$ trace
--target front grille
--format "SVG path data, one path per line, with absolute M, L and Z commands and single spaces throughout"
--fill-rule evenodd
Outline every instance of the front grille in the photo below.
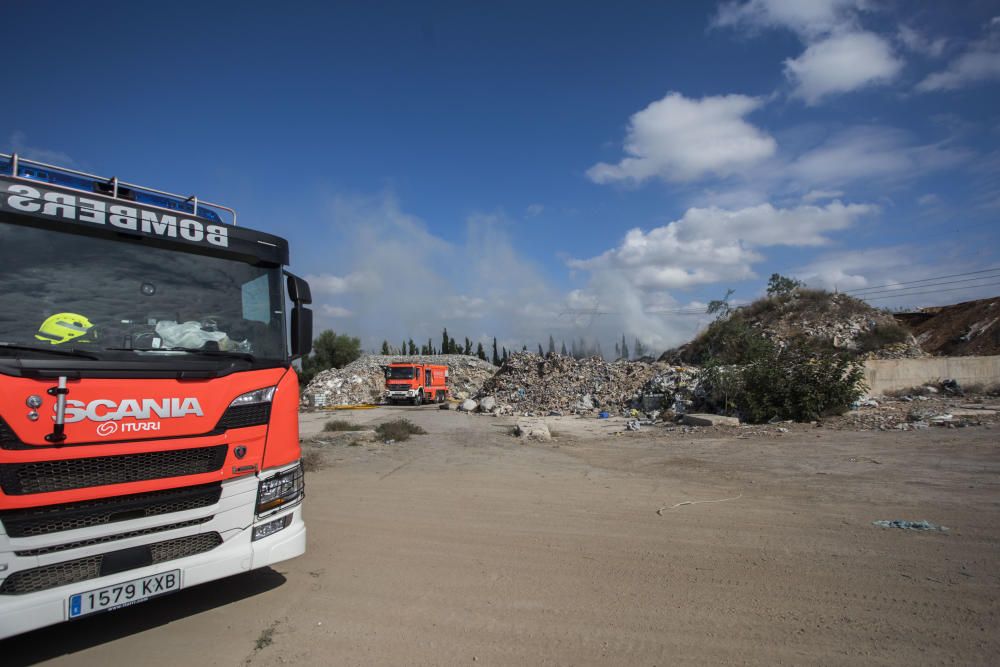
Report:
M 0 595 L 18 595 L 36 592 L 150 565 L 208 552 L 223 543 L 218 532 L 208 532 L 156 543 L 34 568 L 13 573 L 0 584 Z
M 9 537 L 28 537 L 184 511 L 211 506 L 218 502 L 222 492 L 221 482 L 211 484 L 56 505 L 0 512 L 0 519 Z
M 45 547 L 33 549 L 15 551 L 16 556 L 36 556 L 105 543 L 162 532 L 194 526 L 208 522 L 214 517 L 210 516 L 191 520 L 125 532 L 121 533 Z
M 227 452 L 226 444 L 209 447 L 135 454 L 0 465 L 0 486 L 7 495 L 22 495 L 190 475 L 218 471 L 224 464 Z
M 254 404 L 234 406 L 228 408 L 217 425 L 216 430 L 223 430 L 267 424 L 270 418 L 271 402 Z
M 10 450 L 21 449 L 25 447 L 7 423 L 0 417 L 0 449 Z

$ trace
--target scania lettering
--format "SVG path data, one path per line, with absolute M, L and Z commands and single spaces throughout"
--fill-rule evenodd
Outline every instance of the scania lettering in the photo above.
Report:
M 0 153 L 0 638 L 101 612 L 142 613 L 132 607 L 148 599 L 296 557 L 304 552 L 307 534 L 301 511 L 305 493 L 298 437 L 298 380 L 291 362 L 309 352 L 313 322 L 309 284 L 288 272 L 288 244 L 283 238 L 237 226 L 234 210 L 199 200 Z
M 150 399 L 136 400 L 127 398 L 119 404 L 112 400 L 98 399 L 86 404 L 80 401 L 66 400 L 65 423 L 71 423 L 87 419 L 98 422 L 113 420 L 121 420 L 127 417 L 138 419 L 149 419 L 154 415 L 159 418 L 179 418 L 189 415 L 204 416 L 197 398 L 189 398 L 183 399 L 173 398 L 160 400 Z M 56 412 L 58 406 L 53 406 L 53 411 Z

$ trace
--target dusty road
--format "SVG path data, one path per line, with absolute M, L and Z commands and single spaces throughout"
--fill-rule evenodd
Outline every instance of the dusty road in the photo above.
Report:
M 507 434 L 508 421 L 425 408 L 384 408 L 344 415 L 357 422 L 377 422 L 402 413 L 424 426 L 430 434 L 394 445 L 328 446 L 322 452 L 328 466 L 307 476 L 308 555 L 267 570 L 196 588 L 138 606 L 0 642 L 3 665 L 42 661 L 58 665 L 479 664 L 997 664 L 1000 660 L 1000 432 L 985 427 L 900 433 L 856 433 L 807 428 L 768 438 L 652 433 L 613 435 L 620 425 L 566 419 L 556 425 L 554 442 L 523 445 Z M 947 534 L 875 528 L 873 519 L 927 519 L 951 527 Z M 304 433 L 317 431 L 324 415 L 303 416 Z M 671 506 L 681 502 L 720 500 L 724 502 Z

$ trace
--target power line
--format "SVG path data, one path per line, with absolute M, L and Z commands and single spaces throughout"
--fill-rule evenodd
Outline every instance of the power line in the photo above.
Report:
M 1000 271 L 1000 268 L 992 268 L 983 270 L 953 274 L 940 276 L 924 279 L 911 281 L 907 281 L 889 284 L 843 291 L 847 294 L 851 294 L 873 290 L 911 284 L 927 282 L 965 276 L 996 272 Z M 994 276 L 985 276 L 991 278 Z
M 919 285 L 915 285 L 908 287 L 904 287 L 898 290 L 879 290 L 863 294 L 852 294 L 853 297 L 863 299 L 873 295 L 898 293 L 913 289 L 920 289 L 972 282 L 975 281 L 1000 278 L 1000 273 L 994 275 L 973 277 L 952 281 L 943 281 Z M 967 287 L 975 287 L 975 285 L 970 285 Z
M 907 293 L 875 297 L 870 299 L 866 297 L 859 297 L 865 300 L 880 300 L 894 298 L 914 296 L 947 292 L 967 290 L 974 288 L 995 286 L 1000 284 L 999 282 L 977 285 L 972 285 L 954 288 Z

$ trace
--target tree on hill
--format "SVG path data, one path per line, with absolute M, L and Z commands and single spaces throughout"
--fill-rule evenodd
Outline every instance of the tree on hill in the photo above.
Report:
M 551 354 L 555 354 L 555 345 L 553 337 L 550 334 L 549 338 L 548 347 L 548 353 Z
M 313 342 L 313 349 L 311 354 L 302 359 L 302 372 L 299 379 L 307 384 L 318 372 L 332 368 L 342 368 L 361 356 L 361 343 L 359 338 L 337 333 L 331 330 L 324 330 Z
M 767 296 L 783 296 L 791 293 L 804 285 L 801 281 L 775 273 L 773 273 L 769 279 L 767 289 Z
M 567 356 L 567 349 L 564 341 L 562 341 L 561 346 L 561 350 L 560 354 L 563 356 Z
M 492 362 L 494 366 L 500 366 L 501 362 L 500 357 L 498 353 L 497 340 L 495 336 L 493 339 Z
M 391 350 L 387 340 L 384 340 L 381 347 L 381 354 L 386 356 L 391 355 Z
M 476 356 L 483 361 L 487 361 L 487 357 L 485 351 L 481 342 L 479 342 L 477 348 L 476 352 Z

